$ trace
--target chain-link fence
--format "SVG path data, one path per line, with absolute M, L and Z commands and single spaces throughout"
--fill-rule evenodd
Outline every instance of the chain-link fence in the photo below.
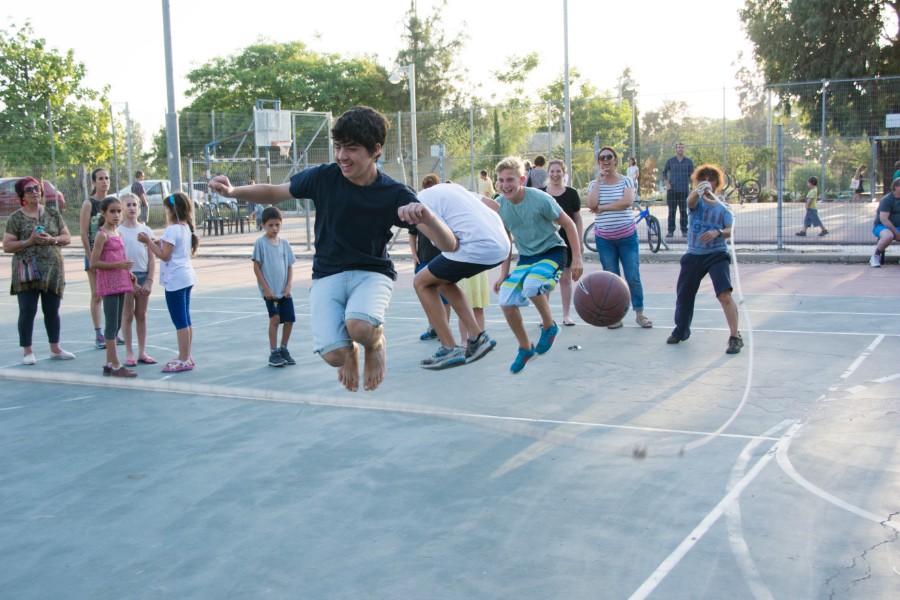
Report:
M 665 223 L 667 216 L 660 173 L 666 160 L 673 155 L 675 142 L 685 143 L 685 154 L 698 165 L 707 161 L 721 165 L 733 183 L 725 192 L 739 215 L 739 241 L 796 248 L 806 245 L 870 244 L 876 204 L 890 182 L 894 162 L 900 159 L 900 131 L 887 128 L 886 115 L 900 112 L 900 78 L 866 78 L 771 85 L 760 91 L 729 89 L 653 94 L 626 89 L 619 95 L 571 101 L 571 161 L 568 176 L 569 185 L 583 191 L 595 174 L 594 155 L 601 145 L 617 148 L 623 172 L 629 157 L 635 157 L 640 168 L 639 195 Z M 415 123 L 408 112 L 390 113 L 391 128 L 379 163 L 383 172 L 413 187 L 430 171 L 475 190 L 481 169 L 493 175 L 493 166 L 505 156 L 565 158 L 564 103 L 555 101 L 531 104 L 522 102 L 416 113 Z M 291 143 L 258 147 L 253 114 L 249 113 L 181 113 L 179 126 L 184 187 L 211 201 L 204 184 L 212 175 L 225 174 L 238 184 L 251 181 L 281 183 L 301 169 L 331 161 L 330 114 L 291 112 Z M 31 174 L 52 180 L 67 199 L 66 221 L 77 234 L 77 209 L 90 192 L 89 174 L 94 165 L 22 165 L 4 167 L 6 176 Z M 121 143 L 110 166 L 115 191 L 131 184 L 134 169 L 143 169 L 148 179 L 166 179 L 165 168 L 131 155 L 134 144 Z M 252 245 L 256 227 L 241 227 L 252 207 L 235 205 L 222 220 L 234 222 L 217 234 L 210 232 L 206 244 L 229 246 Z M 308 246 L 314 212 L 306 201 L 281 204 L 288 218 L 283 232 L 294 245 Z M 802 228 L 808 177 L 818 177 L 819 210 L 829 232 L 826 237 L 793 235 Z M 700 106 L 721 105 L 719 117 L 699 116 Z M 742 185 L 749 180 L 759 186 L 759 194 L 741 194 Z M 851 182 L 861 165 L 865 167 L 861 185 L 851 190 Z M 162 214 L 153 214 L 150 225 L 162 226 Z M 213 216 L 204 213 L 197 218 L 200 224 Z

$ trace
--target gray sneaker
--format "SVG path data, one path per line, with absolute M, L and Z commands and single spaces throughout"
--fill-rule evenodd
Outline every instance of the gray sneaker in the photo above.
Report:
M 293 359 L 288 350 L 287 347 L 282 346 L 279 350 L 280 355 L 284 360 L 286 365 L 295 365 L 296 363 L 295 359 Z
M 740 335 L 736 336 L 730 336 L 728 342 L 726 353 L 729 354 L 735 354 L 739 353 L 741 349 L 744 345 L 743 341 Z
M 448 348 L 442 346 L 434 355 L 420 362 L 420 367 L 432 370 L 439 370 L 462 365 L 466 363 L 466 351 L 460 347 L 452 347 Z
M 270 356 L 268 362 L 269 366 L 276 367 L 283 367 L 286 363 L 286 361 L 279 350 L 275 350 L 270 353 Z
M 467 342 L 467 346 L 465 350 L 466 364 L 471 363 L 481 358 L 496 346 L 496 341 L 489 337 L 486 332 L 482 331 L 478 336 L 474 342 Z

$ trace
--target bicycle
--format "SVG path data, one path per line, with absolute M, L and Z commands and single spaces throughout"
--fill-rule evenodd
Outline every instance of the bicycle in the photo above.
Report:
M 646 239 L 651 253 L 657 253 L 662 243 L 668 250 L 668 246 L 662 238 L 659 219 L 650 213 L 649 204 L 645 206 L 638 201 L 637 204 L 640 210 L 634 221 L 636 225 L 645 219 L 647 227 L 647 235 Z M 595 232 L 593 224 L 585 229 L 583 238 L 584 244 L 590 251 L 596 251 Z
M 743 204 L 745 200 L 752 202 L 756 201 L 759 197 L 761 188 L 757 180 L 750 178 L 743 181 L 739 182 L 737 186 L 732 187 L 735 180 L 736 179 L 726 174 L 725 198 L 728 203 L 732 203 L 731 201 L 734 194 L 737 193 L 737 197 L 739 204 Z

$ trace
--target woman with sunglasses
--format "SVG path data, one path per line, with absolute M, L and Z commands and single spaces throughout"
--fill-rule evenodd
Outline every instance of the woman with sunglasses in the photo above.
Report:
M 87 273 L 91 292 L 90 305 L 91 317 L 94 329 L 94 343 L 98 349 L 105 349 L 106 345 L 101 328 L 101 319 L 102 301 L 96 290 L 96 283 L 95 272 L 90 269 L 90 259 L 95 237 L 99 228 L 100 206 L 101 202 L 108 195 L 110 187 L 110 176 L 108 170 L 101 168 L 97 168 L 91 173 L 92 189 L 90 197 L 83 202 L 80 210 L 79 221 L 81 242 L 85 252 L 84 268 Z
M 586 205 L 595 215 L 595 234 L 597 249 L 603 270 L 620 275 L 620 263 L 631 294 L 632 307 L 635 312 L 637 324 L 643 328 L 652 328 L 652 321 L 644 315 L 643 290 L 640 276 L 639 243 L 632 210 L 635 197 L 634 182 L 629 178 L 617 173 L 618 159 L 616 151 L 609 147 L 599 149 L 597 156 L 598 176 L 590 185 Z M 616 330 L 624 324 L 620 321 L 608 327 Z
M 75 355 L 62 349 L 59 344 L 60 336 L 60 316 L 59 311 L 65 283 L 64 263 L 60 248 L 71 243 L 70 233 L 56 208 L 43 206 L 43 192 L 41 182 L 31 176 L 16 181 L 15 190 L 22 206 L 8 218 L 3 239 L 3 252 L 14 254 L 12 260 L 11 295 L 16 295 L 19 306 L 18 331 L 20 345 L 23 349 L 23 365 L 34 365 L 37 361 L 32 349 L 33 328 L 39 300 L 41 306 L 51 351 L 50 358 L 60 360 L 74 359 Z M 20 267 L 20 262 L 30 267 L 31 276 L 26 275 L 26 269 Z

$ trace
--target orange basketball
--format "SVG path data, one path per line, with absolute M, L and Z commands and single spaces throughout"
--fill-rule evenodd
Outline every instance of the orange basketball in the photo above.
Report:
M 583 277 L 578 281 L 574 291 L 574 306 L 581 319 L 594 326 L 605 327 L 612 325 L 623 319 L 627 313 L 631 301 L 629 289 L 625 280 L 611 272 L 601 271 Z

